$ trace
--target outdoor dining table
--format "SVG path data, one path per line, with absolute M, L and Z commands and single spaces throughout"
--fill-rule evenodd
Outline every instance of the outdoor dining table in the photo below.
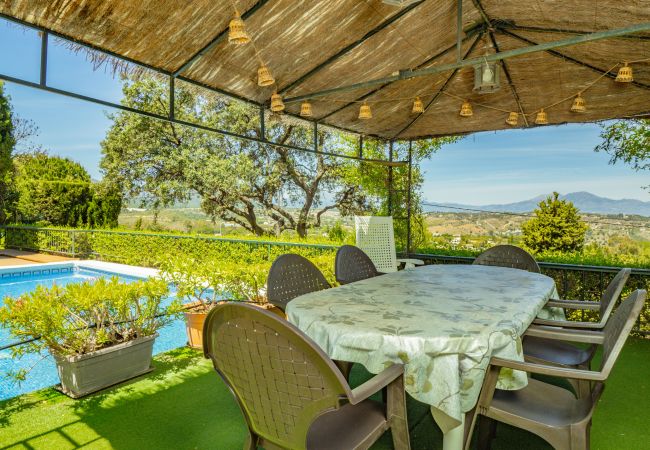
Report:
M 391 273 L 349 284 L 300 296 L 290 302 L 286 310 L 288 319 L 316 342 L 332 359 L 362 364 L 369 371 L 375 374 L 394 363 L 404 364 L 405 389 L 414 398 L 430 406 L 433 417 L 444 433 L 443 449 L 461 449 L 463 444 L 463 426 L 465 414 L 476 405 L 487 365 L 492 356 L 523 361 L 521 337 L 535 317 L 563 317 L 563 312 L 544 308 L 548 298 L 558 298 L 554 279 L 544 275 L 511 268 L 475 265 L 430 265 L 418 268 Z M 498 385 L 499 389 L 521 389 L 527 385 L 527 374 L 518 371 L 502 370 Z

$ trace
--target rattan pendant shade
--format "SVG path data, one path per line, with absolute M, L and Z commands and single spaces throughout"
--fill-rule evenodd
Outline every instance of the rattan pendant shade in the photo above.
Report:
M 547 113 L 543 110 L 545 109 L 541 109 L 537 114 L 534 123 L 538 125 L 547 125 L 548 123 L 548 118 Z
M 572 113 L 573 112 L 578 113 L 582 113 L 586 112 L 586 103 L 584 99 L 581 95 L 582 94 L 578 94 L 574 100 L 574 101 L 570 109 Z
M 470 102 L 466 100 L 462 103 L 461 108 L 459 113 L 461 117 L 471 117 L 473 114 L 473 110 Z
M 624 83 L 628 83 L 634 81 L 633 75 L 633 71 L 632 67 L 625 63 L 623 67 L 620 68 L 616 77 L 615 81 L 617 82 Z
M 365 103 L 361 105 L 359 112 L 358 119 L 366 120 L 371 119 L 372 119 L 372 112 L 370 107 L 371 106 L 366 103 Z
M 306 101 L 301 104 L 300 115 L 300 116 L 305 117 L 313 117 L 312 104 Z
M 517 112 L 510 112 L 506 120 L 506 123 L 511 126 L 516 126 L 518 125 L 518 121 L 519 115 Z
M 274 112 L 282 112 L 285 108 L 281 95 L 277 93 L 274 93 L 271 97 L 271 110 Z
M 238 11 L 235 11 L 235 15 L 229 24 L 229 28 L 228 39 L 229 43 L 237 44 L 237 45 L 249 43 L 251 39 L 245 28 L 245 24 L 241 18 Z
M 416 97 L 416 98 L 413 103 L 412 112 L 414 114 L 420 114 L 424 112 L 424 105 L 420 98 L 421 97 Z
M 276 82 L 275 81 L 270 71 L 266 65 L 262 65 L 258 70 L 258 85 L 264 87 L 272 85 Z

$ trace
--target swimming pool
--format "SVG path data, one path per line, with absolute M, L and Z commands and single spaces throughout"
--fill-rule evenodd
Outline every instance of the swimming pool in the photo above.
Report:
M 9 296 L 15 296 L 34 290 L 37 285 L 51 286 L 53 284 L 63 285 L 117 275 L 123 282 L 129 282 L 155 275 L 156 270 L 96 261 L 74 261 L 76 262 L 42 264 L 0 269 L 0 299 Z M 0 350 L 0 400 L 9 398 L 53 385 L 59 382 L 55 365 L 52 357 L 48 355 L 41 361 L 41 356 L 32 354 L 26 355 L 19 359 L 12 359 L 11 350 Z M 180 319 L 161 329 L 154 345 L 154 354 L 170 350 L 185 345 L 187 340 L 184 321 Z M 15 380 L 5 377 L 8 372 L 33 366 L 25 381 L 18 384 Z M 0 327 L 0 347 L 15 341 L 10 335 L 8 330 Z

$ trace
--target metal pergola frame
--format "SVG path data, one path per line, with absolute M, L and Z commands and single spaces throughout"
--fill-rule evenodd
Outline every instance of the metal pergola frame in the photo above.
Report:
M 364 135 L 329 125 L 326 126 L 359 136 L 356 155 L 339 154 L 320 150 L 318 143 L 318 121 L 295 116 L 302 121 L 313 125 L 313 146 L 310 148 L 270 141 L 266 137 L 266 110 L 265 105 L 197 82 L 179 75 L 188 67 L 226 36 L 227 32 L 222 32 L 201 50 L 194 55 L 179 69 L 171 74 L 159 69 L 96 47 L 92 46 L 56 32 L 40 27 L 0 13 L 0 18 L 40 32 L 40 52 L 39 81 L 35 82 L 1 73 L 0 80 L 88 102 L 166 122 L 210 132 L 237 139 L 319 155 L 355 160 L 364 163 L 373 163 L 387 167 L 388 189 L 388 211 L 392 215 L 393 175 L 393 167 L 408 166 L 407 195 L 407 216 L 394 219 L 407 221 L 407 252 L 411 250 L 410 222 L 412 213 L 411 196 L 412 185 L 411 181 L 412 167 L 412 142 L 409 141 L 409 155 L 407 161 L 395 161 L 393 157 L 393 141 L 376 136 L 370 136 L 380 141 L 388 142 L 388 159 L 367 158 L 363 156 Z M 152 71 L 168 78 L 169 96 L 168 102 L 169 114 L 164 115 L 138 109 L 48 85 L 48 48 L 50 35 L 58 38 L 106 55 L 117 60 L 126 62 Z M 178 119 L 175 113 L 175 83 L 176 79 L 218 94 L 236 101 L 241 101 L 259 108 L 260 138 Z M 250 14 L 269 0 L 260 0 L 257 4 L 242 15 Z M 399 17 L 394 17 L 387 20 L 381 28 L 386 27 Z M 418 6 L 421 2 L 411 6 Z M 379 31 L 379 27 L 373 34 Z
M 178 70 L 172 73 L 79 41 L 64 35 L 33 24 L 28 23 L 13 17 L 0 13 L 0 18 L 37 31 L 41 33 L 40 52 L 40 77 L 38 83 L 1 73 L 0 79 L 21 85 L 102 105 L 108 107 L 141 115 L 151 118 L 207 131 L 247 141 L 321 155 L 387 165 L 406 165 L 408 161 L 390 161 L 383 159 L 364 158 L 356 156 L 329 152 L 319 150 L 317 133 L 314 133 L 313 147 L 304 147 L 274 142 L 266 139 L 265 110 L 266 105 L 195 81 L 179 75 L 184 70 L 188 67 L 199 57 L 223 39 L 227 32 L 221 33 L 209 44 L 191 58 Z M 107 55 L 112 58 L 149 70 L 164 76 L 169 80 L 169 116 L 145 111 L 63 89 L 52 87 L 47 84 L 48 62 L 48 44 L 50 35 L 100 53 Z M 256 106 L 260 111 L 260 132 L 261 138 L 245 135 L 217 128 L 181 120 L 175 117 L 175 111 L 174 92 L 176 79 L 231 99 Z M 317 132 L 318 120 L 308 120 L 293 114 L 286 113 L 305 123 L 311 123 L 313 128 Z M 350 130 L 330 125 L 325 126 L 351 134 L 360 134 Z M 260 6 L 268 0 L 261 0 L 256 5 Z M 377 136 L 372 137 L 381 140 L 387 140 Z M 258 9 L 254 6 L 249 12 Z
M 182 74 L 227 37 L 228 29 L 220 30 L 215 37 L 173 71 L 162 69 L 107 50 L 44 27 L 1 13 L 0 18 L 13 22 L 41 33 L 40 48 L 40 75 L 38 83 L 0 73 L 0 79 L 21 85 L 172 123 L 251 142 L 314 154 L 378 164 L 386 166 L 388 190 L 387 207 L 390 215 L 393 211 L 393 167 L 408 166 L 407 201 L 407 216 L 396 220 L 407 219 L 407 251 L 411 251 L 412 180 L 412 139 L 407 140 L 398 138 L 415 123 L 423 114 L 418 115 L 390 138 L 369 134 L 364 135 L 389 144 L 387 159 L 366 158 L 363 154 L 364 134 L 334 125 L 324 124 L 328 127 L 359 136 L 357 154 L 342 154 L 325 151 L 319 148 L 318 132 L 319 122 L 354 104 L 371 96 L 397 81 L 446 72 L 451 72 L 445 82 L 426 106 L 425 111 L 442 95 L 450 81 L 460 69 L 484 62 L 502 61 L 503 69 L 514 98 L 527 126 L 526 118 L 517 92 L 511 81 L 506 59 L 538 52 L 544 52 L 609 76 L 614 77 L 599 68 L 571 58 L 556 50 L 563 47 L 610 38 L 630 38 L 632 34 L 650 30 L 650 21 L 622 28 L 596 32 L 584 32 L 576 30 L 560 30 L 519 26 L 505 21 L 494 21 L 488 17 L 479 0 L 471 0 L 481 16 L 480 22 L 462 30 L 462 0 L 457 0 L 456 42 L 412 69 L 401 70 L 393 75 L 286 98 L 285 103 L 298 102 L 363 88 L 373 89 L 355 100 L 350 101 L 319 119 L 306 119 L 295 113 L 284 113 L 313 127 L 313 146 L 306 147 L 270 141 L 266 136 L 266 110 L 268 102 L 261 103 L 187 77 Z M 167 79 L 169 88 L 168 103 L 169 113 L 165 115 L 142 110 L 48 85 L 48 44 L 50 35 L 125 63 L 149 70 Z M 253 106 L 259 109 L 259 137 L 252 136 L 178 119 L 175 110 L 175 87 L 177 79 L 183 82 Z M 362 44 L 373 36 L 413 11 L 426 0 L 420 0 L 400 10 L 370 30 L 363 36 L 317 64 L 308 71 L 279 89 L 280 94 L 288 92 Z M 571 36 L 564 39 L 540 44 L 517 34 L 516 30 L 563 33 Z M 518 40 L 528 46 L 506 51 L 500 51 L 495 40 L 495 30 Z M 490 39 L 497 53 L 474 58 L 466 59 L 484 35 Z M 408 142 L 408 160 L 394 161 L 393 145 L 395 141 Z M 251 16 L 270 1 L 259 0 L 241 15 L 244 20 Z M 454 50 L 458 53 L 454 63 L 431 65 L 435 61 Z M 650 85 L 634 81 L 635 86 L 650 90 Z M 474 40 L 463 55 L 462 44 Z M 437 135 L 429 135 L 419 139 L 433 138 Z
M 636 33 L 650 31 L 650 22 L 645 22 L 627 27 L 578 35 L 555 41 L 539 44 L 530 45 L 525 47 L 495 53 L 469 59 L 462 59 L 453 63 L 438 65 L 431 67 L 413 70 L 409 69 L 400 70 L 397 74 L 338 87 L 325 89 L 288 98 L 284 100 L 285 104 L 323 97 L 333 94 L 351 91 L 418 77 L 426 76 L 473 66 L 486 62 L 496 62 L 533 53 L 542 52 L 564 47 L 605 39 L 631 35 Z M 486 27 L 492 28 L 492 24 L 485 24 Z

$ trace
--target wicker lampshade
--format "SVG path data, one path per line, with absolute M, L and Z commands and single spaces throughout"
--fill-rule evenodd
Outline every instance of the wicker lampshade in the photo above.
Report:
M 270 71 L 266 65 L 262 65 L 258 70 L 258 86 L 269 86 L 275 83 L 275 81 Z
M 238 11 L 235 11 L 235 15 L 229 24 L 229 30 L 228 39 L 229 43 L 238 44 L 244 44 L 249 43 L 251 39 L 245 28 L 245 24 L 241 18 Z
M 633 70 L 626 62 L 623 67 L 620 68 L 617 75 L 615 80 L 616 82 L 627 83 L 634 81 L 633 74 Z
M 543 110 L 545 109 L 541 109 L 537 114 L 534 123 L 538 125 L 544 125 L 548 124 L 548 118 L 547 113 Z
M 465 100 L 462 104 L 459 115 L 460 114 L 461 117 L 471 117 L 473 114 L 473 112 L 471 104 L 469 101 Z
M 371 106 L 366 103 L 365 103 L 361 105 L 359 112 L 358 119 L 366 120 L 372 118 L 372 112 L 370 107 Z
M 274 112 L 280 112 L 284 110 L 285 108 L 282 98 L 279 94 L 275 93 L 271 96 L 271 110 Z
M 579 93 L 574 100 L 574 101 L 570 109 L 572 113 L 573 112 L 578 113 L 582 113 L 586 112 L 586 103 L 584 99 L 581 95 L 580 93 Z
M 424 105 L 420 98 L 418 97 L 417 96 L 413 103 L 412 112 L 412 113 L 416 114 L 420 114 L 424 112 Z
M 306 101 L 301 104 L 300 115 L 300 116 L 305 117 L 311 117 L 313 116 L 312 105 L 307 101 Z
M 511 126 L 517 126 L 518 124 L 518 120 L 519 114 L 516 112 L 510 112 L 506 120 L 506 123 Z

